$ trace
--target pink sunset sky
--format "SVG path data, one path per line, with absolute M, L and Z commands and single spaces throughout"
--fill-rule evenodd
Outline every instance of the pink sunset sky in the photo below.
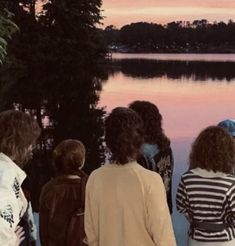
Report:
M 133 22 L 143 21 L 157 23 L 165 24 L 172 21 L 190 21 L 198 19 L 206 19 L 211 22 L 218 21 L 224 21 L 226 22 L 231 19 L 235 21 L 235 0 L 103 0 L 103 7 L 102 5 L 103 15 L 105 17 L 103 21 L 104 27 L 112 24 L 119 28 L 124 25 Z

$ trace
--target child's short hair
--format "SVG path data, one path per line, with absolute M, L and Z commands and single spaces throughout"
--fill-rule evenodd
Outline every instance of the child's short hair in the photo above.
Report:
M 83 165 L 85 158 L 85 147 L 81 141 L 72 139 L 68 139 L 63 141 L 57 145 L 53 152 L 53 156 L 54 166 L 58 174 L 62 174 L 66 175 L 71 174 L 76 174 Z

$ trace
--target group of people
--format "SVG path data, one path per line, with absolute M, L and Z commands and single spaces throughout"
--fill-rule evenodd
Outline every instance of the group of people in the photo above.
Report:
M 117 107 L 105 118 L 105 141 L 110 158 L 108 163 L 93 171 L 89 177 L 81 170 L 85 162 L 86 149 L 81 141 L 73 139 L 64 140 L 53 150 L 53 160 L 56 176 L 43 187 L 40 198 L 39 221 L 39 233 L 42 246 L 69 246 L 68 239 L 72 216 L 78 211 L 85 211 L 84 222 L 85 231 L 84 236 L 77 245 L 102 246 L 175 246 L 176 242 L 171 220 L 172 206 L 172 192 L 173 156 L 170 141 L 164 133 L 162 126 L 162 117 L 156 105 L 146 101 L 134 101 L 127 107 Z M 190 224 L 188 246 L 210 246 L 235 245 L 235 178 L 234 174 L 235 162 L 235 121 L 231 120 L 222 121 L 218 126 L 209 126 L 200 133 L 192 145 L 189 161 L 189 169 L 182 175 L 176 197 L 176 206 L 178 211 L 184 214 Z M 23 218 L 29 225 L 27 216 L 31 211 L 22 188 L 22 184 L 26 176 L 21 168 L 32 152 L 32 147 L 40 133 L 36 120 L 24 113 L 12 110 L 0 113 L 0 245 L 8 246 L 29 245 L 25 244 L 28 237 L 25 228 L 22 224 Z

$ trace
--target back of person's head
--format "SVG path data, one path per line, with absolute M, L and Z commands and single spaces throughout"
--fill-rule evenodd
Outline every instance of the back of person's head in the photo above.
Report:
M 225 120 L 224 120 L 218 123 L 218 127 L 219 126 L 227 130 L 230 135 L 235 138 L 235 120 L 229 119 Z
M 125 164 L 129 162 L 137 159 L 139 153 L 140 147 L 143 142 L 143 128 L 142 120 L 136 112 L 131 109 L 122 107 L 116 107 L 109 115 L 105 121 L 105 140 L 108 147 L 112 153 L 112 161 L 119 164 Z
M 15 110 L 8 110 L 0 113 L 0 152 L 4 153 L 14 161 L 20 166 L 23 165 L 29 156 L 30 150 L 30 146 L 35 143 L 40 134 L 40 128 L 37 122 L 33 117 L 28 114 Z
M 67 175 L 78 174 L 80 169 L 82 168 L 85 160 L 85 151 L 86 153 L 85 147 L 81 141 L 72 139 L 68 139 L 63 141 L 57 145 L 53 152 L 53 156 L 54 166 L 57 174 L 60 175 Z
M 229 134 L 226 130 L 218 126 L 209 126 L 201 132 L 193 143 L 191 152 L 190 157 L 190 167 L 191 169 L 199 167 L 200 168 L 205 169 L 209 171 L 229 173 L 233 172 L 235 165 L 235 142 L 233 138 Z
M 169 139 L 166 137 L 163 131 L 162 126 L 162 116 L 159 111 L 159 110 L 156 105 L 148 101 L 133 101 L 129 106 L 129 107 L 139 114 L 143 121 L 144 127 L 144 137 L 146 142 L 151 143 L 156 143 L 161 151 L 169 147 L 170 143 Z

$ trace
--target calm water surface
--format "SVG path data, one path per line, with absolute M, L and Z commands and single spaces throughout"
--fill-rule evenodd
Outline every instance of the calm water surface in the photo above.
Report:
M 171 140 L 175 161 L 175 165 L 173 186 L 174 197 L 180 176 L 187 169 L 188 156 L 190 149 L 190 145 L 197 134 L 206 126 L 216 124 L 220 121 L 227 118 L 235 118 L 235 54 L 140 54 L 114 54 L 113 67 L 110 72 L 108 79 L 104 84 L 100 97 L 99 106 L 106 107 L 108 112 L 117 106 L 126 106 L 134 100 L 148 100 L 156 104 L 159 108 L 163 116 L 163 124 L 166 134 Z M 184 218 L 175 211 L 172 216 L 178 245 L 185 246 L 186 242 L 187 224 Z
M 137 54 L 119 53 L 114 53 L 113 56 L 114 59 L 147 59 L 154 60 L 152 59 L 159 60 L 175 60 L 180 61 L 178 60 L 189 61 L 231 61 L 235 62 L 235 54 L 176 54 L 168 53 L 170 54 L 162 53 L 164 54 L 159 53 L 151 54 L 152 53 L 144 54 L 146 53 L 141 54 Z
M 118 106 L 126 106 L 131 102 L 135 100 L 148 100 L 156 104 L 159 108 L 163 116 L 163 126 L 167 135 L 171 140 L 175 162 L 175 166 L 173 178 L 173 188 L 174 198 L 181 174 L 187 169 L 188 157 L 191 144 L 197 134 L 206 126 L 216 124 L 220 121 L 227 118 L 235 118 L 235 54 L 129 54 L 114 54 L 112 62 L 107 68 L 108 78 L 103 83 L 103 88 L 100 94 L 99 106 L 104 107 L 108 112 Z M 187 246 L 187 223 L 184 218 L 174 210 L 172 217 L 178 246 Z M 99 129 L 97 125 L 92 121 L 93 129 Z M 38 214 L 36 214 L 36 219 L 38 223 Z

